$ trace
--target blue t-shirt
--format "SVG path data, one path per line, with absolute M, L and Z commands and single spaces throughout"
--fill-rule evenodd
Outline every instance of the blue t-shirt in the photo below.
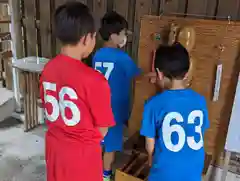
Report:
M 112 108 L 114 115 L 116 123 L 122 123 L 128 120 L 130 112 L 130 92 L 131 82 L 133 78 L 140 74 L 140 69 L 136 65 L 129 55 L 120 49 L 114 48 L 105 47 L 98 50 L 94 55 L 92 64 L 94 68 L 102 73 L 108 81 L 110 86 L 111 92 L 111 98 Z
M 144 109 L 142 125 L 141 131 L 141 135 L 151 138 L 155 138 L 155 147 L 152 166 L 149 177 L 149 181 L 154 181 L 158 180 L 165 181 L 201 181 L 201 176 L 204 165 L 204 134 L 209 125 L 207 105 L 204 97 L 190 89 L 183 89 L 181 90 L 168 90 L 151 98 L 145 105 Z

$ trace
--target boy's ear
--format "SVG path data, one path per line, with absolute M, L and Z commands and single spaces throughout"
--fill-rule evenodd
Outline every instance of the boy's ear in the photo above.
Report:
M 90 41 L 94 38 L 96 38 L 96 31 L 95 33 L 91 34 L 93 33 L 88 33 L 88 34 L 83 36 L 80 40 L 80 43 L 84 45 L 87 45 L 89 41 Z
M 81 44 L 85 45 L 87 40 L 87 35 L 83 35 L 85 36 L 82 36 L 79 42 Z
M 164 74 L 157 68 L 156 67 L 157 75 L 157 76 L 159 80 L 163 80 L 164 76 Z
M 118 36 L 120 35 L 113 33 L 115 34 L 111 34 L 110 37 L 110 39 L 115 43 L 119 42 L 118 41 Z
M 188 72 L 184 75 L 184 76 L 183 80 L 187 80 L 189 75 Z

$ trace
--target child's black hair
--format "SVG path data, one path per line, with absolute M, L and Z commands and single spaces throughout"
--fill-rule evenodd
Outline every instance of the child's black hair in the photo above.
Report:
M 87 6 L 79 2 L 68 2 L 64 4 L 60 6 L 59 6 L 55 12 L 54 17 L 55 31 L 56 37 L 60 40 L 62 44 L 67 44 L 76 45 L 82 37 L 88 34 L 89 33 L 94 34 L 95 30 L 94 20 Z
M 188 52 L 180 43 L 176 43 L 170 46 L 163 46 L 163 45 L 158 48 L 156 52 L 154 65 L 155 67 L 155 69 L 159 69 L 164 75 L 170 79 L 183 79 L 187 72 L 188 72 L 190 64 L 190 60 Z
M 126 19 L 122 16 L 114 11 L 110 11 L 112 12 L 107 12 L 104 16 L 101 21 L 101 28 L 100 26 L 99 32 L 103 40 L 108 41 L 112 33 L 113 34 L 118 34 L 123 30 L 128 28 L 128 23 Z

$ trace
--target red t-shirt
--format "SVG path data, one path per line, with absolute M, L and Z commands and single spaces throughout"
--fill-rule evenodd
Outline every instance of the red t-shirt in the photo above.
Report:
M 64 55 L 59 55 L 48 62 L 42 73 L 40 81 L 40 92 L 46 117 L 46 122 L 48 126 L 48 130 L 47 135 L 53 137 L 61 142 L 78 143 L 76 144 L 91 145 L 100 144 L 100 142 L 103 138 L 98 129 L 100 127 L 110 127 L 115 125 L 114 118 L 112 113 L 110 97 L 110 89 L 108 83 L 100 73 L 87 66 L 80 61 Z

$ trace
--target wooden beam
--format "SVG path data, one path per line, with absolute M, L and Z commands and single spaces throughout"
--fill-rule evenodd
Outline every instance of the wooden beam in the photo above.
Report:
M 11 40 L 11 36 L 10 32 L 0 32 L 0 43 L 2 41 Z
M 36 2 L 31 0 L 24 0 L 24 9 L 25 17 L 24 24 L 26 28 L 27 48 L 26 46 L 27 52 L 27 56 L 37 56 L 37 40 L 36 23 L 35 18 L 36 20 Z
M 2 19 L 1 21 L 0 19 L 0 24 L 7 24 L 11 23 L 11 20 L 9 19 Z
M 16 48 L 13 51 L 13 55 L 14 53 L 15 58 L 22 58 L 23 56 L 23 42 L 22 31 L 20 7 L 20 1 L 18 0 L 9 0 L 10 13 L 12 22 L 11 26 L 12 30 L 11 34 L 13 46 L 14 47 Z
M 52 56 L 52 52 L 51 48 L 52 48 L 51 24 L 51 18 L 50 20 L 51 15 L 51 11 L 50 0 L 46 0 L 44 1 L 40 1 L 40 20 L 39 27 L 41 34 L 41 48 L 42 52 L 41 52 L 43 57 L 46 57 L 51 58 Z
M 0 3 L 7 4 L 10 2 L 7 0 L 0 0 Z

